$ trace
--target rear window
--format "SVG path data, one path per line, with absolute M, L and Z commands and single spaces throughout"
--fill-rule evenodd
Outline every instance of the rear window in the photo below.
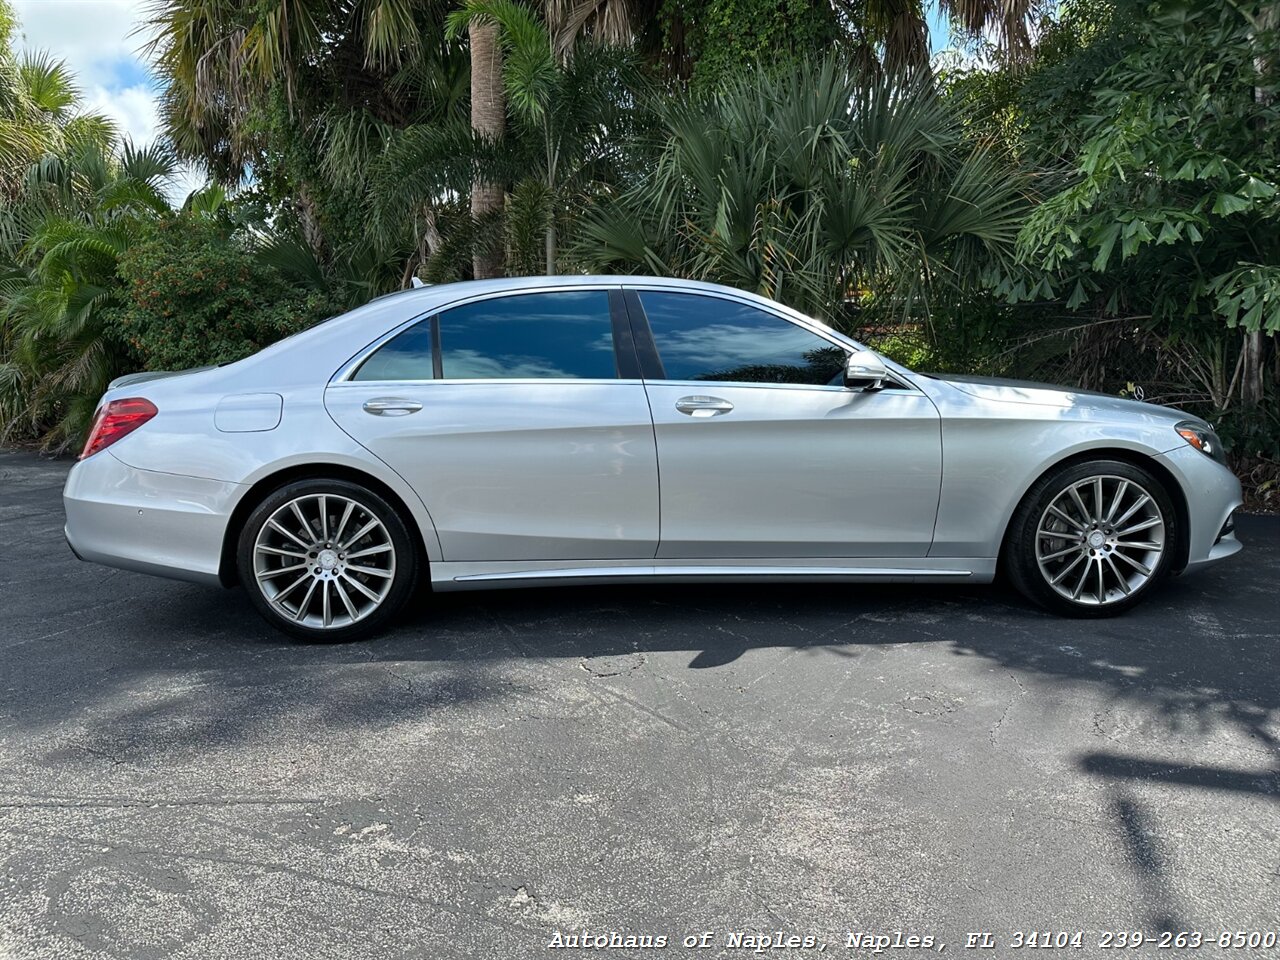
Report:
M 425 380 L 433 378 L 433 346 L 432 319 L 420 321 L 394 337 L 377 350 L 363 362 L 352 378 L 358 381 Z
M 429 380 L 438 374 L 446 379 L 615 379 L 617 375 L 608 291 L 558 291 L 507 296 L 465 304 L 421 321 L 390 339 L 364 361 L 351 379 L 358 381 Z

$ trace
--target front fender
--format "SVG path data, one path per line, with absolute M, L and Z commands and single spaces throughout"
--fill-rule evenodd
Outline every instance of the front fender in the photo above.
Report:
M 1128 459 L 1152 460 L 1182 443 L 1172 429 L 1180 414 L 1134 403 L 1133 416 L 1108 410 L 1104 416 L 1087 406 L 1010 403 L 977 398 L 941 384 L 930 392 L 942 415 L 943 449 L 943 478 L 937 524 L 930 557 L 998 557 L 1008 523 L 1019 503 L 1034 483 L 1060 463 L 1085 455 L 1126 454 Z

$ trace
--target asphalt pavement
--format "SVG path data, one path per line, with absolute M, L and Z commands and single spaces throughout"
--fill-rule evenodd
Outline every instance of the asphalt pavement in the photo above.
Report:
M 1120 930 L 1156 938 L 1127 956 L 1188 955 L 1159 949 L 1160 933 L 1280 930 L 1280 518 L 1242 518 L 1243 554 L 1209 572 L 1168 582 L 1138 610 L 1116 620 L 1055 620 L 1001 587 L 665 586 L 425 595 L 399 629 L 373 642 L 333 647 L 299 646 L 262 624 L 241 592 L 170 582 L 78 562 L 63 543 L 60 492 L 68 463 L 3 452 L 0 474 L 0 960 L 34 957 L 225 958 L 554 958 L 558 956 L 916 956 L 964 953 L 967 935 L 990 933 L 994 956 L 1010 956 L 1018 933 L 1083 935 L 1051 955 L 1104 956 Z M 764 947 L 779 937 L 813 937 L 810 947 Z M 1213 953 L 1280 957 L 1260 946 Z

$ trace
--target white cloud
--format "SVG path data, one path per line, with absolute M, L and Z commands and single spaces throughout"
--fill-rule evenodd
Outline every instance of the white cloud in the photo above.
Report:
M 55 58 L 64 60 L 77 79 L 88 111 L 104 114 L 115 122 L 120 132 L 140 146 L 151 142 L 161 133 L 158 109 L 158 87 L 141 52 L 150 36 L 139 29 L 145 16 L 145 3 L 126 0 L 12 0 L 20 22 L 18 48 L 47 51 Z M 203 183 L 203 178 L 192 168 L 181 169 L 166 193 L 175 205 Z
M 145 5 L 127 0 L 15 0 L 13 5 L 21 23 L 22 45 L 31 49 L 44 49 L 67 61 L 86 89 L 98 86 L 111 87 L 118 82 L 122 65 L 127 65 L 133 75 L 130 79 L 136 82 L 146 71 L 139 52 L 147 37 L 133 34 L 145 14 Z
M 121 132 L 138 144 L 147 143 L 159 136 L 160 126 L 155 90 L 150 84 L 143 84 L 114 90 L 100 85 L 85 91 L 85 106 L 88 111 L 102 114 L 114 121 Z

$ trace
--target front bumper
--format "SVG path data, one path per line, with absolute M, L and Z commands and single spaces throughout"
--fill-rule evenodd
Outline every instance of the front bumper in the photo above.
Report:
M 1188 512 L 1188 528 L 1186 532 L 1188 547 L 1187 562 L 1182 572 L 1192 572 L 1240 552 L 1242 545 L 1235 537 L 1234 524 L 1229 524 L 1234 512 L 1242 506 L 1242 494 L 1240 482 L 1231 471 L 1188 445 L 1160 455 L 1158 460 L 1174 474 L 1186 496 Z
M 65 535 L 72 552 L 83 560 L 154 575 L 217 585 L 224 535 L 231 512 L 243 489 L 241 485 L 139 469 L 123 464 L 107 449 L 73 466 L 64 489 Z

